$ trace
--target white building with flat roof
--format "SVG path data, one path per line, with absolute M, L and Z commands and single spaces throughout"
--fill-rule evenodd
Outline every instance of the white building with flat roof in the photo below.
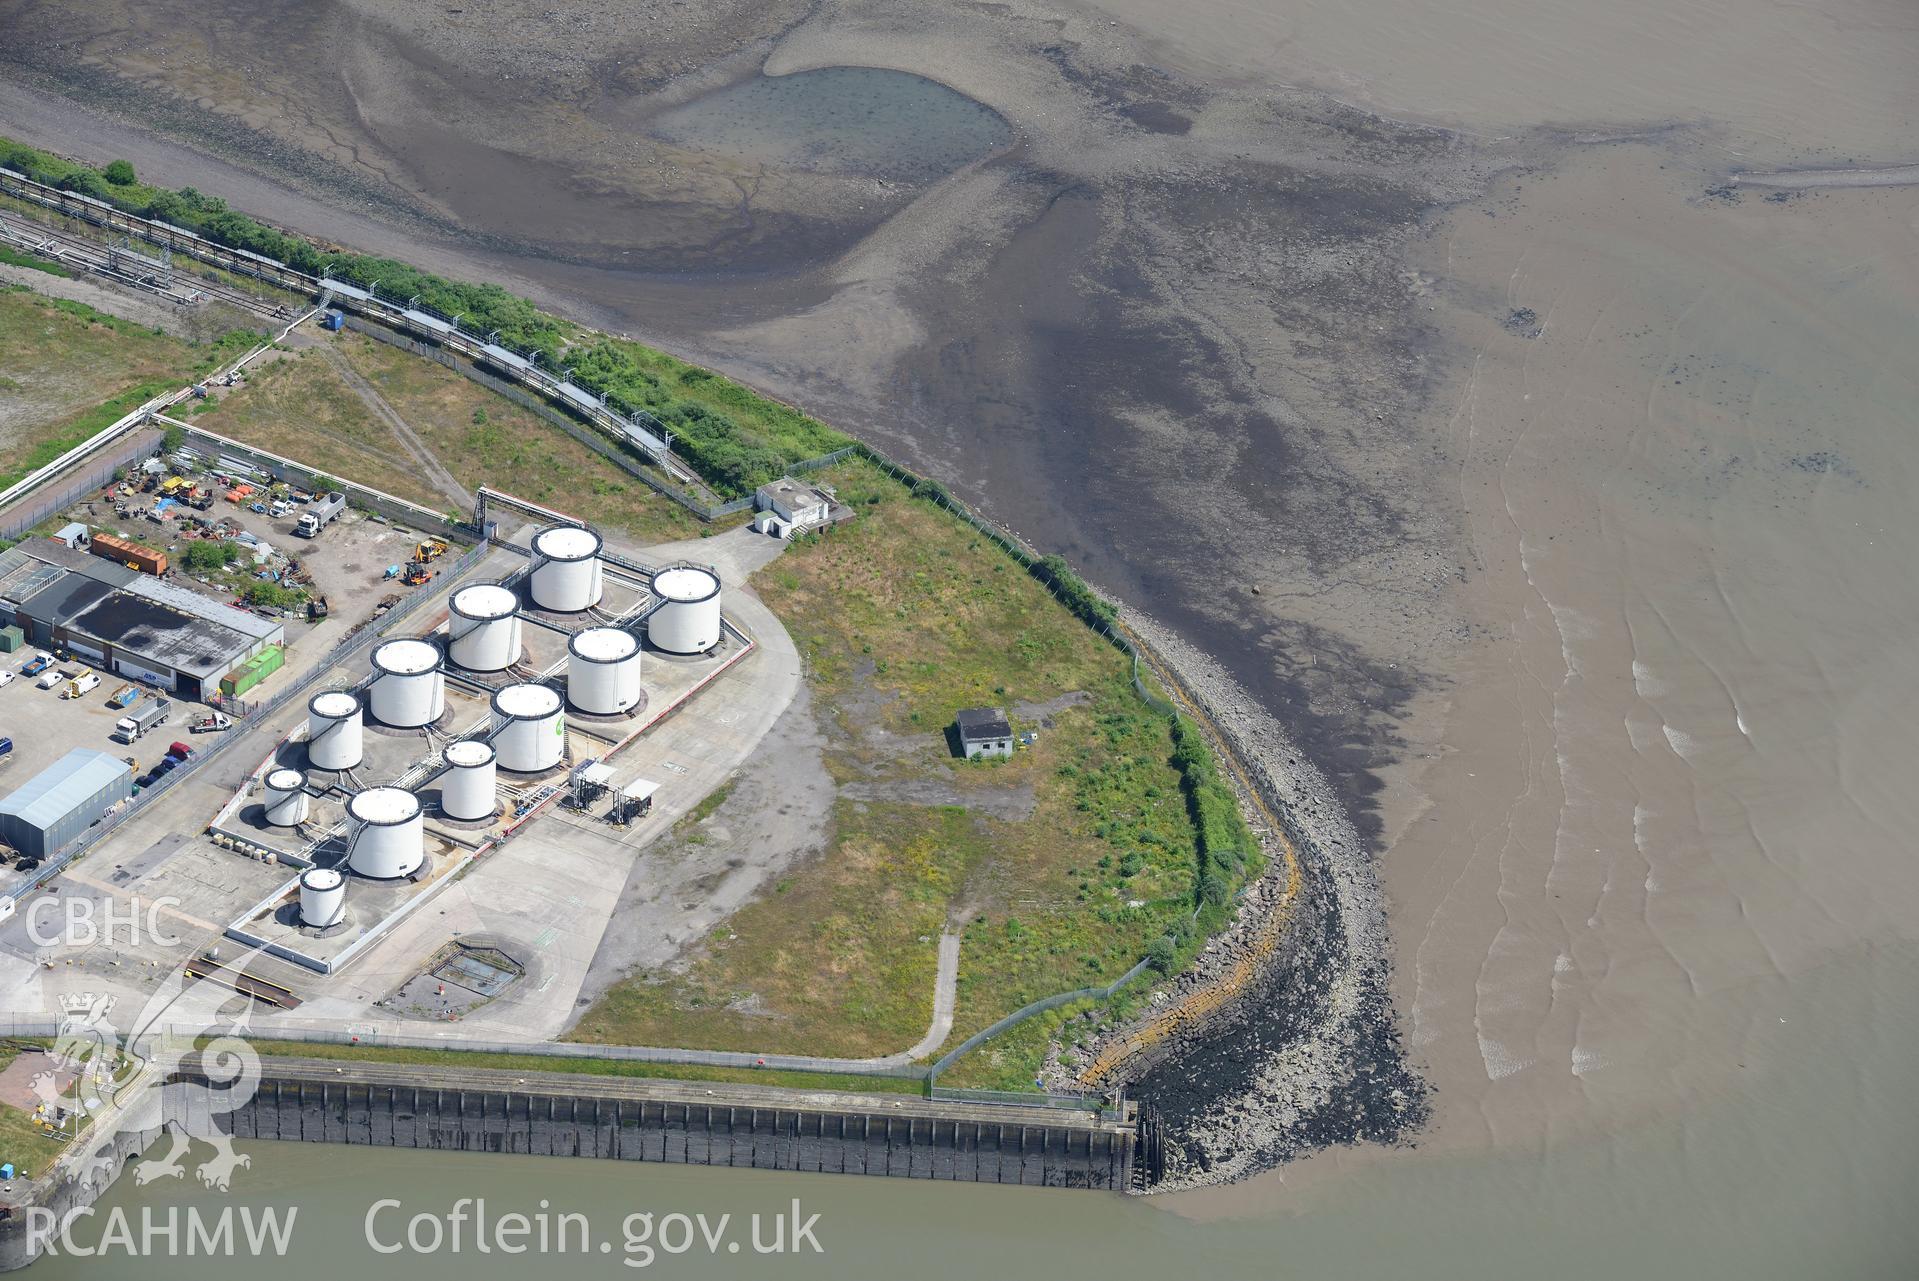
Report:
M 822 490 L 787 477 L 759 487 L 754 498 L 758 513 L 753 526 L 756 531 L 784 539 L 828 523 L 831 517 L 832 497 Z

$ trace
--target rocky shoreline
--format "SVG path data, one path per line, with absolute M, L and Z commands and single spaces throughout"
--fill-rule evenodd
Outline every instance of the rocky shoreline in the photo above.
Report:
M 1158 1191 L 1180 1190 L 1241 1179 L 1322 1147 L 1359 1142 L 1403 1142 L 1429 1115 L 1431 1089 L 1406 1062 L 1391 998 L 1388 927 L 1372 857 L 1331 785 L 1297 748 L 1283 727 L 1216 662 L 1149 618 L 1130 613 L 1126 620 L 1178 674 L 1290 826 L 1303 877 L 1296 901 L 1285 904 L 1288 870 L 1276 838 L 1267 837 L 1268 869 L 1246 892 L 1233 925 L 1209 943 L 1196 963 L 1155 990 L 1153 1011 L 1219 982 L 1248 956 L 1273 911 L 1290 911 L 1278 948 L 1261 957 L 1252 983 L 1216 1011 L 1125 1064 L 1128 1091 L 1149 1105 L 1163 1128 L 1166 1165 Z M 1064 1086 L 1103 1049 L 1137 1030 L 1131 1024 L 1065 1055 L 1070 1068 L 1053 1056 L 1056 1084 Z

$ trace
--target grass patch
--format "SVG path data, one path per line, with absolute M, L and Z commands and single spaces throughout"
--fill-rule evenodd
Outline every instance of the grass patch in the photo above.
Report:
M 28 268 L 58 277 L 71 279 L 75 274 L 62 264 L 5 246 L 0 246 L 0 263 Z
M 319 350 L 310 349 L 259 362 L 250 368 L 245 386 L 203 403 L 191 420 L 208 430 L 299 461 L 332 475 L 388 492 L 438 511 L 448 502 L 418 474 L 420 469 L 383 421 L 379 420 Z
M 860 783 L 862 800 L 838 799 L 828 850 L 719 928 L 683 971 L 641 975 L 615 986 L 573 1031 L 581 1040 L 853 1055 L 894 1053 L 918 1041 L 930 1021 L 938 933 L 951 917 L 967 916 L 951 1045 L 1040 996 L 1113 981 L 1169 933 L 1192 940 L 1201 851 L 1174 756 L 1173 723 L 1145 706 L 1129 684 L 1130 664 L 991 541 L 867 463 L 850 463 L 821 476 L 858 515 L 850 524 L 801 540 L 755 582 L 795 639 L 828 734 L 827 766 L 839 784 Z M 1034 745 L 999 763 L 954 760 L 945 731 L 958 707 L 1006 705 L 1020 730 L 1040 727 L 1019 705 L 1045 705 L 1053 723 Z M 967 1060 L 948 1083 L 1029 1088 L 1045 1047 L 1044 1035 L 1021 1033 L 979 1066 Z
M 696 806 L 680 819 L 677 826 L 683 829 L 690 829 L 710 818 L 731 795 L 735 785 L 733 781 L 728 781 L 705 796 Z
M 703 524 L 680 505 L 660 495 L 608 459 L 535 414 L 442 365 L 359 335 L 346 335 L 333 340 L 349 362 L 407 422 L 461 484 L 472 490 L 487 485 L 555 508 L 645 544 L 697 537 Z
M 911 1078 L 745 1068 L 732 1068 L 638 1062 L 603 1058 L 576 1058 L 448 1050 L 256 1040 L 249 1043 L 262 1056 L 393 1064 L 393 1063 L 575 1074 L 610 1077 L 768 1085 L 794 1089 L 887 1094 L 924 1095 L 925 1083 Z
M 48 298 L 16 285 L 0 292 L 0 416 L 0 486 L 9 485 L 76 446 L 150 398 L 178 387 L 242 352 L 258 338 L 251 331 L 235 330 L 212 342 L 192 343 L 68 300 Z

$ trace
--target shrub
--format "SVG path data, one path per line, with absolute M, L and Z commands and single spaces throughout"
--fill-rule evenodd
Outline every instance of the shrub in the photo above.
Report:
M 301 593 L 272 582 L 260 580 L 249 584 L 244 590 L 243 597 L 251 605 L 283 609 L 290 608 L 302 599 Z
M 1042 558 L 1031 567 L 1035 577 L 1049 586 L 1059 600 L 1082 620 L 1096 627 L 1108 626 L 1118 617 L 1115 607 L 1097 595 L 1070 567 L 1062 556 L 1054 554 Z
M 136 181 L 136 173 L 133 165 L 125 159 L 116 159 L 108 164 L 102 172 L 107 182 L 117 187 L 125 187 L 133 185 Z
M 244 554 L 239 545 L 231 540 L 201 540 L 188 544 L 183 559 L 188 570 L 204 571 L 221 569 L 238 561 Z

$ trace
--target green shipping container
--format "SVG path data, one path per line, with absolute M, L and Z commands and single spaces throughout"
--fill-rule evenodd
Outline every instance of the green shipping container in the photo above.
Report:
M 0 629 L 0 652 L 9 653 L 15 652 L 24 646 L 26 642 L 22 629 L 16 625 L 10 625 Z
M 222 678 L 220 685 L 221 692 L 228 696 L 239 696 L 245 694 L 284 664 L 284 647 L 275 646 L 262 651 Z

